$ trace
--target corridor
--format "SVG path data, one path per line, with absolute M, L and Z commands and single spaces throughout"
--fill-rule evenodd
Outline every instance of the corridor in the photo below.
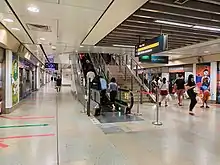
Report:
M 149 164 L 162 165 L 220 165 L 220 160 L 218 156 L 220 152 L 219 113 L 218 108 L 203 112 L 203 115 L 192 117 L 184 111 L 185 107 L 181 110 L 177 109 L 174 105 L 169 107 L 169 109 L 161 108 L 161 119 L 164 125 L 160 127 L 154 127 L 151 123 L 154 118 L 154 113 L 152 106 L 148 104 L 141 106 L 142 118 L 145 120 L 130 122 L 100 123 L 86 116 L 86 114 L 82 113 L 83 107 L 79 102 L 75 100 L 70 91 L 70 87 L 63 87 L 61 93 L 57 93 L 52 85 L 46 85 L 37 92 L 33 94 L 21 103 L 19 107 L 14 112 L 9 115 L 0 117 L 0 164 L 5 165 L 107 165 L 145 165 Z

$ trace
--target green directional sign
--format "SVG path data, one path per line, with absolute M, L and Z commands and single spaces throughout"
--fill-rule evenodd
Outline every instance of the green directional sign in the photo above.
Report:
M 6 128 L 17 128 L 21 127 L 19 128 L 24 127 L 38 127 L 47 126 L 50 124 L 26 124 L 22 125 L 6 125 L 0 126 L 0 128 L 3 128 L 1 129 Z

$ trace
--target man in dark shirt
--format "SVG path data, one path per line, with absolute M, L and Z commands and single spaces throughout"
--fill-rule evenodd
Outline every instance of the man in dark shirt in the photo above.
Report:
M 183 94 L 184 96 L 185 88 L 185 82 L 184 78 L 182 74 L 179 74 L 178 78 L 175 83 L 176 85 L 178 100 L 178 105 L 181 106 L 182 106 Z
M 61 80 L 60 76 L 58 76 L 56 83 L 57 92 L 60 92 L 62 83 L 62 78 Z

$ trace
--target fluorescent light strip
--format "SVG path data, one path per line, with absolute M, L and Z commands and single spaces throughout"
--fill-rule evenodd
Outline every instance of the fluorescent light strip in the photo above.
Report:
M 208 27 L 203 26 L 199 26 L 195 25 L 197 26 L 193 26 L 193 28 L 198 29 L 206 30 L 215 31 L 219 31 L 220 33 L 220 28 Z
M 135 46 L 125 45 L 123 45 L 113 44 L 114 47 L 120 47 L 131 48 L 135 48 Z
M 159 23 L 171 25 L 173 25 L 185 27 L 193 27 L 193 25 L 186 24 L 173 22 L 160 20 L 157 20 L 154 22 Z

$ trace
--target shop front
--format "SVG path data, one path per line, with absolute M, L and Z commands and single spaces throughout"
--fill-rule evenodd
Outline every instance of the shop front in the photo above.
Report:
M 187 83 L 187 79 L 190 74 L 193 74 L 193 65 L 184 65 L 182 66 L 175 66 L 169 67 L 169 91 L 170 93 L 174 93 L 175 92 L 174 85 L 175 87 L 175 82 L 179 75 L 181 74 L 184 78 Z
M 28 96 L 31 92 L 35 90 L 36 78 L 35 67 L 32 63 L 25 59 L 21 58 L 19 60 L 19 77 L 20 81 L 19 86 L 19 93 L 20 99 L 22 99 Z
M 217 104 L 220 104 L 220 62 L 218 62 L 217 67 L 217 98 L 216 101 L 217 99 Z

